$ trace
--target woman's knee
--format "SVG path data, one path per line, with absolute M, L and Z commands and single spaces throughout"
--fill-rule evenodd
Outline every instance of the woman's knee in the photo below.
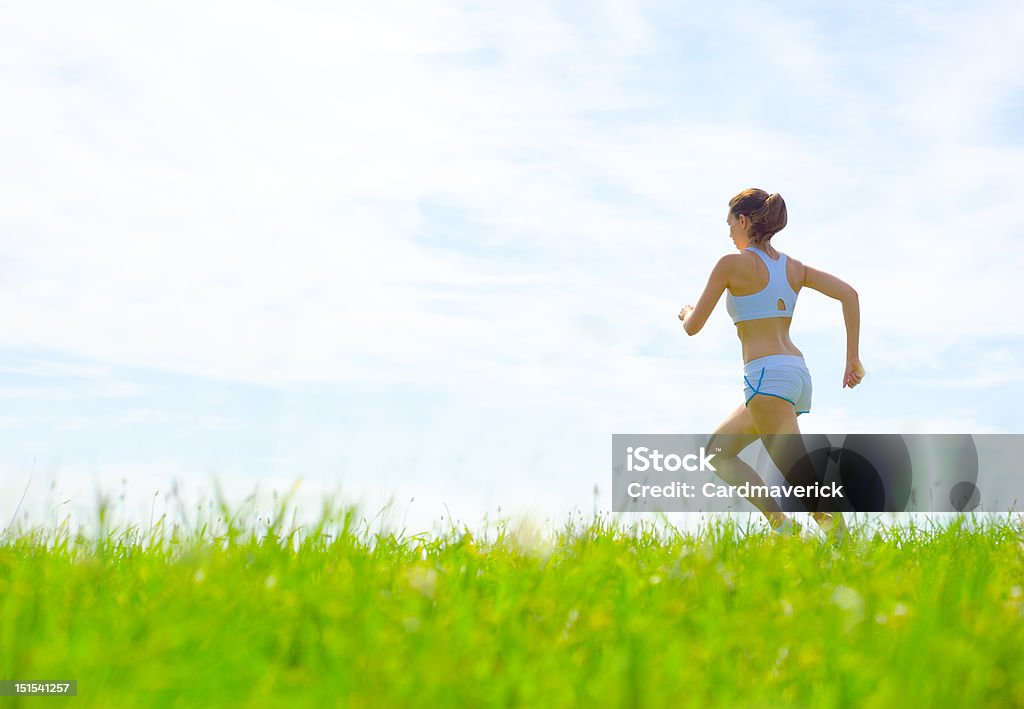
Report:
M 744 406 L 740 406 L 729 415 L 717 428 L 708 440 L 706 447 L 709 451 L 713 451 L 721 459 L 734 457 L 757 438 L 757 432 L 749 411 Z
M 718 460 L 729 459 L 735 457 L 758 438 L 757 433 L 744 434 L 721 432 L 716 432 L 709 438 L 705 447 L 710 452 L 714 453 Z

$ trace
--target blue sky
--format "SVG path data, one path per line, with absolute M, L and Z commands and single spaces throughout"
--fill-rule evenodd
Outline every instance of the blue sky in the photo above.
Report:
M 608 455 L 613 432 L 707 432 L 741 400 L 740 349 L 722 303 L 701 335 L 687 339 L 674 314 L 698 297 L 711 266 L 731 245 L 724 221 L 728 198 L 749 185 L 782 193 L 790 221 L 774 244 L 851 282 L 862 295 L 864 386 L 841 390 L 844 346 L 839 306 L 815 293 L 802 294 L 792 332 L 815 376 L 814 411 L 800 422 L 810 432 L 1024 432 L 1019 406 L 1024 385 L 1019 166 L 1024 163 L 1024 10 L 1016 3 L 864 3 L 826 11 L 810 2 L 771 8 L 759 3 L 433 3 L 178 4 L 164 6 L 7 3 L 0 12 L 0 88 L 3 92 L 0 239 L 0 516 L 10 515 L 30 474 L 35 475 L 23 510 L 91 508 L 99 484 L 144 501 L 176 479 L 197 496 L 217 474 L 237 496 L 302 479 L 307 502 L 334 487 L 372 507 L 392 496 L 421 527 L 450 512 L 471 523 L 498 509 L 559 517 L 574 507 L 590 511 L 596 484 L 607 508 Z

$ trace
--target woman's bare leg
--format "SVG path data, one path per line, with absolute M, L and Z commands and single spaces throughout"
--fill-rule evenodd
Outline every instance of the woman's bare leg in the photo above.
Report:
M 762 434 L 765 445 L 772 459 L 783 474 L 793 471 L 795 463 L 806 455 L 806 451 L 801 440 L 795 410 L 791 402 L 772 396 L 754 395 L 747 407 L 755 427 L 759 432 L 770 431 L 772 434 Z M 833 513 L 813 511 L 812 516 L 821 528 L 829 535 L 837 539 L 842 539 L 846 535 L 847 527 L 841 510 Z M 786 479 L 792 484 L 813 484 L 815 480 L 790 480 Z M 804 470 L 804 475 L 809 474 L 811 470 Z
M 734 487 L 747 483 L 764 486 L 764 482 L 754 469 L 738 457 L 739 453 L 759 438 L 752 418 L 745 406 L 741 405 L 720 424 L 707 444 L 707 448 L 715 452 L 714 463 L 718 477 Z M 748 499 L 768 520 L 774 530 L 788 518 L 773 498 L 753 497 Z

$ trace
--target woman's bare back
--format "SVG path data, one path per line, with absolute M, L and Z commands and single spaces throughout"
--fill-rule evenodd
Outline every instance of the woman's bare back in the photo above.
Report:
M 792 318 L 787 316 L 743 321 L 736 324 L 737 334 L 741 342 L 744 363 L 760 357 L 775 354 L 803 355 L 790 338 L 789 332 Z M 769 276 L 767 267 L 760 257 L 748 250 L 728 257 L 732 261 L 728 279 L 728 290 L 734 296 L 745 296 L 759 292 L 768 286 Z M 805 266 L 787 254 L 786 273 L 789 286 L 798 294 L 804 282 Z M 781 257 L 777 250 L 769 246 L 764 252 L 774 261 Z

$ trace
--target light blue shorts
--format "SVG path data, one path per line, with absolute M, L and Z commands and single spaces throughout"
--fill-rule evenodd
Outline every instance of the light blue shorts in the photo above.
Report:
M 751 361 L 744 365 L 745 401 L 747 405 L 753 397 L 758 394 L 777 397 L 788 401 L 794 405 L 797 414 L 808 413 L 811 407 L 812 384 L 810 374 L 802 356 L 778 354 L 762 357 Z

